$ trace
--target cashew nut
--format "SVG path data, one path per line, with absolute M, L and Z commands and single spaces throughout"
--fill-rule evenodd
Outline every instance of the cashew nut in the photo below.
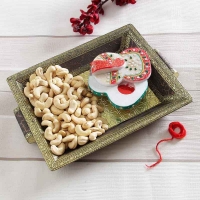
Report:
M 77 108 L 75 112 L 75 116 L 78 117 L 82 116 L 81 115 L 81 108 Z
M 62 82 L 61 78 L 57 77 L 55 77 L 52 79 L 52 83 L 58 86 L 58 87 L 62 87 L 63 86 L 63 82 Z
M 97 132 L 93 132 L 89 135 L 89 139 L 92 141 L 96 140 L 96 137 L 101 135 L 103 134 L 99 131 L 95 131 Z
M 82 136 L 78 136 L 78 143 L 79 145 L 83 145 L 87 143 L 88 141 L 88 137 Z
M 75 136 L 75 137 L 72 141 L 68 143 L 68 147 L 71 149 L 75 149 L 77 146 L 77 136 Z
M 97 131 L 103 133 L 105 133 L 105 130 L 101 128 L 93 127 L 92 127 L 89 129 L 93 132 Z
M 83 81 L 83 77 L 81 76 L 76 76 L 72 79 L 78 81 Z
M 77 83 L 77 80 L 74 80 L 74 77 L 70 84 L 72 87 Z
M 43 109 L 48 108 L 52 105 L 53 99 L 54 98 L 48 97 L 48 94 L 44 93 L 42 94 L 46 94 L 47 95 L 47 99 L 46 100 L 42 99 L 38 101 L 35 102 L 35 106 L 43 110 Z
M 62 141 L 62 135 L 58 134 L 57 134 L 55 139 L 50 142 L 50 145 L 53 145 L 58 146 Z
M 72 94 L 74 91 L 74 87 L 72 87 L 68 89 L 67 94 L 69 98 L 69 99 L 73 99 L 77 100 L 79 98 L 77 96 Z
M 84 118 L 80 118 L 76 117 L 73 113 L 71 116 L 71 119 L 77 124 L 82 124 L 86 123 L 86 119 Z
M 55 115 L 59 115 L 65 111 L 61 109 L 58 109 L 56 106 L 52 105 L 50 109 L 53 114 Z
M 70 99 L 68 111 L 69 114 L 73 114 L 76 110 L 77 108 L 77 104 L 76 100 L 72 99 L 71 101 Z
M 57 133 L 63 136 L 61 137 L 64 137 L 69 134 L 71 134 L 69 132 L 62 130 L 61 130 Z
M 65 112 L 61 113 L 58 117 L 59 120 L 64 120 L 66 122 L 70 122 L 71 120 L 71 118 L 69 114 L 66 113 L 68 112 Z
M 76 89 L 80 87 L 83 87 L 85 83 L 83 82 L 85 81 L 78 81 L 72 86 Z
M 96 120 L 91 120 L 93 121 L 88 121 L 81 126 L 85 129 L 88 129 L 92 127 L 94 124 Z
M 70 85 L 67 83 L 63 83 L 63 89 L 61 94 L 67 94 L 68 89 L 69 91 Z
M 97 105 L 97 101 L 92 101 L 91 104 L 93 105 Z
M 67 96 L 63 94 L 62 94 L 55 96 L 53 100 L 54 105 L 59 109 L 66 109 L 69 105 L 69 101 L 65 100 L 67 99 Z M 61 102 L 62 99 L 62 104 Z
M 62 155 L 65 151 L 65 145 L 66 144 L 62 143 L 57 147 L 54 145 L 51 146 L 51 150 L 53 154 L 58 155 Z
M 29 78 L 29 82 L 31 82 L 36 76 L 36 74 L 31 74 Z
M 76 100 L 77 104 L 77 108 L 79 108 L 81 103 L 79 100 Z
M 65 68 L 63 68 L 58 65 L 54 66 L 56 67 L 56 75 L 59 76 L 64 76 L 68 74 L 69 72 L 69 70 Z
M 88 97 L 85 97 L 81 102 L 81 106 L 80 104 L 81 108 L 82 108 L 91 101 L 90 100 Z
M 72 134 L 70 135 L 69 135 L 62 139 L 62 142 L 71 142 L 75 137 L 76 136 Z
M 49 93 L 49 97 L 53 97 L 52 98 L 54 97 L 54 93 L 52 89 L 50 89 Z
M 86 88 L 82 91 L 82 95 L 85 96 L 87 95 L 88 91 L 88 89 Z M 86 83 L 85 84 L 86 86 Z
M 76 125 L 75 130 L 76 133 L 80 136 L 86 136 L 90 135 L 91 131 L 90 129 L 84 130 L 82 129 L 81 125 Z
M 36 70 L 37 77 L 38 76 L 42 78 L 42 79 L 46 80 L 46 78 L 43 73 L 43 69 L 40 67 L 39 66 Z
M 98 101 L 98 98 L 96 96 L 92 96 L 91 101 Z
M 48 94 L 46 93 L 42 93 L 39 99 L 39 101 L 44 102 L 47 100 L 48 96 Z
M 67 74 L 66 76 L 65 74 L 65 78 L 64 82 L 70 84 L 73 79 L 73 75 L 71 74 Z
M 49 113 L 45 113 L 42 117 L 42 120 L 46 120 L 53 121 L 54 119 L 54 115 L 53 114 L 48 112 Z M 43 111 L 44 113 L 44 110 Z
M 61 93 L 62 89 L 56 85 L 51 81 L 50 80 L 49 84 L 54 93 L 57 95 Z
M 79 87 L 77 90 L 77 96 L 80 101 L 82 98 L 82 94 L 81 96 L 82 92 L 86 89 L 83 87 Z
M 64 129 L 68 128 L 66 129 L 71 133 L 75 133 L 75 127 L 74 123 L 70 122 L 71 123 L 62 123 L 61 127 Z
M 24 93 L 26 97 L 31 98 L 33 97 L 33 93 L 32 95 L 31 90 L 30 83 L 28 82 L 27 81 L 26 86 L 24 89 Z
M 94 112 L 87 114 L 89 115 L 87 115 L 89 119 L 93 119 L 97 118 L 98 114 L 98 110 L 96 106 L 94 105 L 92 105 L 92 111 Z
M 59 120 L 58 119 L 54 119 L 53 123 L 54 127 L 53 132 L 54 133 L 58 132 L 60 129 L 61 124 Z
M 37 117 L 41 117 L 45 114 L 44 113 L 40 108 L 35 107 L 34 109 L 34 113 Z
M 84 116 L 89 114 L 91 111 L 91 109 L 86 107 L 85 106 L 82 110 L 82 113 Z
M 44 80 L 39 76 L 36 76 L 32 81 L 31 79 L 30 86 L 32 88 L 40 86 L 44 86 L 47 87 L 48 86 L 48 82 Z
M 45 138 L 50 141 L 55 139 L 57 135 L 58 134 L 53 134 L 52 132 L 52 128 L 51 127 L 47 127 L 45 130 L 44 135 Z
M 35 88 L 34 87 L 33 92 L 34 96 L 38 99 L 39 99 L 42 92 L 47 93 L 48 93 L 50 89 L 44 86 L 40 86 Z
M 100 120 L 96 120 L 95 125 L 95 127 L 99 128 L 100 130 L 102 126 L 102 121 Z
M 93 106 L 90 104 L 85 104 L 87 105 L 83 106 L 83 110 L 85 108 L 91 108 Z
M 105 130 L 108 130 L 108 125 L 106 124 L 102 124 L 102 128 Z
M 53 124 L 52 121 L 47 120 L 43 120 L 41 124 L 43 126 L 51 127 L 53 130 L 54 126 Z
M 91 92 L 89 92 L 86 94 L 86 98 L 87 97 L 91 98 L 93 95 Z
M 44 75 L 49 83 L 49 85 L 51 81 L 52 83 L 53 74 L 56 70 L 55 66 L 52 66 L 48 67 L 48 68 L 45 74 Z

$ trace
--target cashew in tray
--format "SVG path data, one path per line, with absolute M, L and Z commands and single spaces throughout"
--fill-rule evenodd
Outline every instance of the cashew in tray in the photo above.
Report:
M 62 142 L 68 142 L 68 143 L 72 141 L 75 137 L 76 136 L 72 134 L 70 135 L 69 135 L 62 139 Z
M 50 145 L 52 145 L 59 146 L 57 145 L 61 144 L 62 140 L 62 135 L 58 134 L 57 134 L 56 138 L 53 140 L 51 140 Z
M 91 130 L 90 129 L 84 130 L 82 129 L 81 125 L 76 125 L 75 130 L 76 133 L 80 136 L 89 136 L 91 132 Z
M 48 87 L 42 86 L 38 86 L 40 87 L 36 87 L 33 89 L 33 93 L 36 98 L 39 99 L 42 92 L 48 93 L 50 89 Z
M 80 117 L 81 115 L 81 108 L 77 108 L 74 114 L 75 114 L 76 117 Z
M 91 101 L 88 97 L 85 97 L 81 102 L 81 106 L 80 104 L 81 108 L 82 108 Z
M 70 84 L 73 78 L 73 75 L 72 74 L 68 74 L 64 76 L 66 77 L 65 78 L 64 83 L 66 83 Z
M 77 142 L 77 137 L 76 135 L 72 141 L 68 143 L 68 147 L 71 149 L 75 149 L 76 148 L 78 143 Z
M 54 145 L 51 146 L 51 150 L 53 154 L 58 155 L 62 155 L 65 151 L 65 144 L 63 143 L 61 143 L 58 147 Z
M 88 121 L 82 125 L 83 129 L 89 129 L 90 128 L 94 125 L 95 121 L 96 120 L 91 120 L 93 121 Z
M 55 115 L 59 115 L 63 113 L 64 111 L 65 110 L 59 109 L 54 105 L 53 104 L 50 108 L 51 112 Z
M 62 95 L 58 95 L 54 97 L 53 102 L 55 106 L 59 109 L 66 109 L 69 105 L 69 99 L 67 102 L 66 98 L 67 99 L 69 98 L 65 95 L 61 94 Z M 62 100 L 62 104 L 61 102 Z
M 65 130 L 67 127 L 67 130 L 71 133 L 75 133 L 75 127 L 74 123 L 70 122 L 71 123 L 64 123 L 60 126 Z
M 98 113 L 99 113 L 97 108 L 96 105 L 92 105 L 92 113 L 90 113 L 87 115 L 89 119 L 96 119 L 98 115 Z
M 54 119 L 53 122 L 54 128 L 53 129 L 53 133 L 55 133 L 59 131 L 60 130 L 61 124 L 59 120 L 58 119 Z
M 67 83 L 63 83 L 63 89 L 61 93 L 62 94 L 66 94 L 70 87 L 71 86 Z
M 76 110 L 78 105 L 76 100 L 73 99 L 69 101 L 69 105 L 68 112 L 69 114 L 73 114 Z
M 46 120 L 53 121 L 54 119 L 54 115 L 52 113 L 48 112 L 49 113 L 45 113 L 42 117 L 42 120 Z M 44 113 L 44 110 L 43 111 Z
M 61 130 L 57 133 L 63 136 L 61 137 L 64 137 L 70 134 L 68 131 Z
M 53 130 L 54 127 L 53 122 L 48 120 L 43 120 L 41 124 L 43 126 L 51 127 Z
M 52 128 L 51 127 L 47 127 L 45 130 L 44 135 L 45 138 L 50 141 L 55 139 L 57 135 L 58 134 L 53 134 L 52 132 Z
M 46 80 L 46 78 L 43 73 L 43 69 L 40 67 L 36 69 L 36 73 L 38 77 L 39 76 L 44 80 Z
M 83 145 L 87 143 L 89 139 L 87 138 L 89 137 L 82 136 L 78 136 L 78 143 L 79 145 Z
M 92 141 L 96 140 L 97 136 L 99 136 L 103 134 L 99 131 L 95 131 L 97 132 L 93 132 L 89 135 L 89 139 Z
M 74 87 L 72 87 L 68 89 L 67 94 L 69 99 L 73 99 L 77 100 L 79 98 L 77 96 L 72 94 L 74 91 L 75 90 Z
M 78 124 L 82 124 L 86 123 L 86 119 L 84 118 L 80 118 L 76 117 L 73 113 L 71 116 L 71 120 L 72 119 L 74 123 Z
M 54 98 L 48 97 L 48 94 L 46 93 L 42 93 L 42 94 L 38 101 L 35 102 L 35 107 L 37 107 L 41 109 L 42 110 L 46 109 L 44 108 L 48 108 L 52 105 L 53 99 Z M 43 97 L 45 98 L 40 98 Z
M 64 122 L 70 122 L 71 120 L 71 118 L 69 114 L 65 111 L 66 112 L 61 113 L 58 117 L 59 120 L 64 120 Z
M 69 73 L 68 69 L 63 68 L 58 65 L 48 67 L 45 73 L 43 73 L 43 69 L 40 67 L 36 69 L 35 73 L 31 75 L 24 89 L 24 93 L 34 108 L 34 112 L 37 117 L 41 117 L 42 119 L 41 125 L 45 127 L 44 136 L 51 146 L 52 153 L 58 156 L 64 154 L 66 149 L 75 149 L 78 145 L 82 146 L 90 141 L 94 141 L 99 136 L 103 134 L 108 128 L 106 120 L 101 118 L 101 114 L 104 110 L 104 108 L 98 105 L 98 98 L 91 93 L 83 79 L 82 76 L 77 76 L 73 77 L 73 75 Z

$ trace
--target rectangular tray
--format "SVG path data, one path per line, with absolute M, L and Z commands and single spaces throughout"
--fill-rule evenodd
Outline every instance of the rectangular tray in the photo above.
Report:
M 45 61 L 18 73 L 8 77 L 7 81 L 12 91 L 20 109 L 30 130 L 48 166 L 51 170 L 55 170 L 83 157 L 120 139 L 144 127 L 158 119 L 178 109 L 191 102 L 192 98 L 189 94 L 178 81 L 166 64 L 159 56 L 154 49 L 152 49 L 144 39 L 132 25 L 127 25 L 93 40 Z M 149 86 L 161 103 L 157 106 L 110 129 L 103 135 L 96 140 L 70 152 L 58 157 L 53 155 L 46 140 L 43 135 L 43 130 L 38 119 L 34 114 L 30 103 L 23 93 L 23 89 L 30 75 L 34 72 L 36 68 L 41 67 L 45 70 L 51 65 L 57 64 L 67 68 L 73 75 L 77 75 L 89 69 L 89 63 L 99 54 L 105 52 L 120 52 L 129 47 L 136 47 L 136 46 L 147 51 L 150 57 L 152 65 L 152 74 L 149 80 Z

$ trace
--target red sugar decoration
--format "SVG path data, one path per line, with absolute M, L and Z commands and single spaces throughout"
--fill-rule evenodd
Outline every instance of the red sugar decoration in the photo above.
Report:
M 92 69 L 92 73 L 93 73 L 100 70 L 110 68 L 117 67 L 121 67 L 124 63 L 125 61 L 119 58 L 118 58 L 114 60 L 95 60 L 91 62 Z
M 179 122 L 171 122 L 169 125 L 169 126 L 168 130 L 172 137 L 170 138 L 164 139 L 159 141 L 156 146 L 156 150 L 159 156 L 159 158 L 157 162 L 149 166 L 147 165 L 145 165 L 149 168 L 151 168 L 155 166 L 161 162 L 162 160 L 162 156 L 158 148 L 158 145 L 162 142 L 173 140 L 174 138 L 179 139 L 181 139 L 185 137 L 186 135 L 186 131 L 183 125 Z M 175 132 L 175 129 L 178 128 L 180 129 L 180 132 L 178 133 Z
M 118 91 L 121 93 L 127 95 L 125 94 L 130 94 L 134 92 L 135 88 L 130 86 L 127 84 L 125 85 L 118 85 Z

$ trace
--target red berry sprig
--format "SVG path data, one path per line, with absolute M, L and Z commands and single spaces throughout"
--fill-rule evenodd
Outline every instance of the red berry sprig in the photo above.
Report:
M 100 14 L 104 15 L 104 11 L 102 7 L 108 0 L 100 1 L 102 0 L 91 0 L 92 4 L 88 5 L 88 9 L 87 12 L 80 10 L 81 12 L 81 14 L 79 18 L 70 18 L 70 22 L 72 23 L 73 30 L 74 32 L 78 32 L 83 35 L 88 34 L 92 34 L 93 32 L 93 26 L 90 24 L 92 23 L 96 24 L 95 25 L 99 23 L 99 14 Z M 122 6 L 129 3 L 134 4 L 136 3 L 136 0 L 115 0 L 115 1 L 116 5 Z M 114 0 L 110 0 L 113 2 Z

